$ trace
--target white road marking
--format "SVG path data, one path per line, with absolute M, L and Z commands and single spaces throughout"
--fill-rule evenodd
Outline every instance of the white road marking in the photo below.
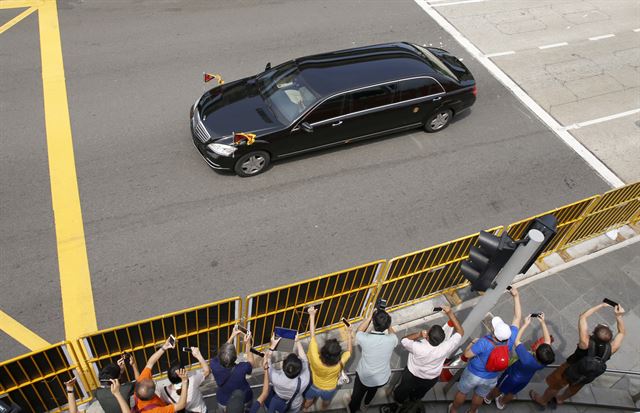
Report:
M 545 49 L 560 47 L 569 45 L 568 44 L 568 42 L 563 42 L 559 43 L 552 44 L 540 46 L 538 48 L 542 50 Z
M 507 55 L 511 55 L 517 53 L 514 51 L 505 51 L 507 52 L 502 52 L 492 53 L 484 55 L 484 56 L 488 58 L 493 57 L 503 56 Z
M 640 28 L 636 28 L 638 29 L 634 29 L 633 32 L 640 32 Z
M 474 3 L 483 2 L 486 0 L 462 0 L 460 1 L 456 1 L 447 3 L 433 4 L 432 5 L 432 6 L 437 7 L 447 6 L 463 4 L 470 3 Z
M 607 35 L 603 35 L 592 37 L 591 37 L 587 40 L 594 41 L 595 41 L 608 38 L 615 37 L 615 34 L 605 34 Z
M 640 112 L 640 108 L 635 109 L 615 114 L 582 122 L 572 124 L 563 128 L 563 129 L 568 130 L 576 129 L 587 126 L 600 123 L 619 118 L 624 117 L 635 114 Z
M 613 187 L 621 187 L 626 184 L 617 176 L 603 163 L 566 130 L 548 113 L 521 88 L 503 71 L 455 28 L 451 23 L 440 14 L 424 0 L 414 0 L 418 5 L 459 43 L 476 59 L 499 81 L 506 87 L 525 105 L 532 111 L 561 139 L 580 156 L 608 183 Z

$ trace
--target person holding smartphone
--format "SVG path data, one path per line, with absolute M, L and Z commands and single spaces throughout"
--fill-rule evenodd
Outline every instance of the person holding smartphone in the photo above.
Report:
M 135 380 L 137 380 L 140 374 L 138 370 L 135 358 L 128 353 L 124 353 L 116 364 L 110 363 L 104 366 L 100 371 L 98 376 L 102 387 L 95 390 L 94 396 L 105 413 L 117 413 L 121 412 L 118 400 L 114 396 L 111 391 L 112 380 L 120 380 L 128 363 L 132 368 Z M 119 385 L 119 391 L 127 402 L 130 400 L 134 393 L 135 382 L 128 382 Z
M 189 412 L 200 413 L 206 413 L 207 409 L 200 387 L 206 378 L 210 376 L 211 370 L 208 363 L 202 355 L 198 347 L 188 347 L 183 349 L 191 353 L 199 362 L 201 370 L 190 376 L 185 410 Z M 178 373 L 184 366 L 180 363 L 175 363 L 170 366 L 167 374 L 170 384 L 163 387 L 160 396 L 166 403 L 176 403 L 179 399 L 182 392 L 182 380 Z
M 524 322 L 517 334 L 514 345 L 518 360 L 507 369 L 500 377 L 496 386 L 483 401 L 488 404 L 495 399 L 496 406 L 499 410 L 503 410 L 506 406 L 515 396 L 520 391 L 526 387 L 533 377 L 536 372 L 543 369 L 547 365 L 552 364 L 555 360 L 555 354 L 551 346 L 551 337 L 545 321 L 544 313 L 536 313 L 526 317 Z M 540 323 L 543 335 L 543 343 L 538 346 L 533 354 L 529 352 L 522 342 L 522 338 L 524 333 L 531 323 L 532 318 L 537 319 Z
M 120 384 L 118 379 L 110 379 L 110 385 L 109 389 L 112 395 L 118 404 L 118 408 L 117 413 L 131 413 L 128 401 L 125 398 L 121 393 Z M 75 389 L 76 377 L 68 381 L 64 382 L 67 394 L 68 406 L 69 413 L 78 413 L 77 404 L 75 393 Z
M 295 353 L 289 353 L 282 363 L 282 369 L 278 369 L 273 367 L 271 358 L 272 350 L 276 348 L 280 338 L 276 339 L 273 335 L 270 342 L 270 347 L 267 351 L 265 359 L 267 359 L 269 379 L 273 388 L 274 394 L 270 401 L 268 408 L 270 412 L 295 413 L 299 412 L 303 404 L 304 399 L 302 394 L 310 382 L 310 373 L 308 360 L 297 334 L 295 340 Z
M 389 381 L 391 374 L 390 360 L 394 350 L 398 343 L 398 339 L 393 328 L 391 316 L 385 311 L 381 309 L 375 309 L 369 312 L 359 326 L 355 336 L 356 344 L 361 347 L 361 357 L 356 368 L 356 373 L 352 395 L 345 395 L 345 400 L 349 412 L 354 413 L 361 410 L 361 405 L 364 399 L 364 409 L 366 409 L 373 399 L 378 389 L 383 386 Z M 373 331 L 367 332 L 368 328 L 373 323 Z

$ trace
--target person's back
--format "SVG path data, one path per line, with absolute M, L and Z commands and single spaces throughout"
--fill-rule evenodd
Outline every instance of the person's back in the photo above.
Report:
M 242 390 L 245 395 L 245 403 L 250 402 L 253 398 L 253 394 L 249 384 L 246 378 L 253 370 L 251 363 L 247 362 L 236 363 L 237 356 L 234 345 L 230 343 L 225 343 L 220 349 L 218 355 L 211 360 L 210 366 L 216 383 L 218 387 L 217 394 L 218 403 L 222 406 L 226 406 L 231 395 L 236 390 Z
M 203 413 L 207 413 L 207 408 L 203 396 L 199 389 L 205 378 L 205 374 L 201 371 L 197 371 L 194 375 L 189 377 L 189 382 L 187 398 L 187 404 L 185 408 L 186 412 Z M 183 368 L 178 362 L 170 367 L 167 374 L 170 384 L 164 386 L 159 396 L 167 403 L 176 403 L 180 396 L 182 390 L 182 386 L 180 378 L 177 374 L 177 370 Z
M 114 396 L 111 391 L 110 380 L 120 379 L 124 365 L 124 359 L 118 361 L 123 363 L 119 365 L 111 363 L 104 366 L 99 373 L 99 380 L 101 384 L 101 387 L 95 390 L 94 395 L 96 399 L 105 413 L 120 413 L 121 411 L 118 400 Z M 134 392 L 134 382 L 120 384 L 119 392 L 128 403 Z
M 377 386 L 385 384 L 389 379 L 391 373 L 390 360 L 394 350 L 398 343 L 398 337 L 394 334 L 385 334 L 384 331 L 376 331 L 366 332 L 358 331 L 356 334 L 356 342 L 361 348 L 361 357 L 356 368 L 358 374 L 362 383 L 368 386 Z
M 492 354 L 495 350 L 497 352 L 503 350 L 508 354 L 512 350 L 518 330 L 516 326 L 508 326 L 511 329 L 510 336 L 507 340 L 500 341 L 493 335 L 488 335 L 481 338 L 470 348 L 476 356 L 471 358 L 467 367 L 468 371 L 478 377 L 488 379 L 498 377 L 506 368 L 499 370 L 493 370 L 491 365 L 493 361 Z M 499 348 L 504 346 L 504 349 Z
M 293 413 L 299 411 L 303 403 L 303 398 L 302 393 L 306 389 L 310 382 L 310 372 L 308 362 L 300 344 L 296 343 L 299 348 L 298 355 L 291 352 L 283 362 L 282 370 L 278 370 L 274 368 L 269 369 L 270 380 L 277 397 L 272 399 L 269 411 L 276 411 L 283 412 L 289 404 L 288 412 Z

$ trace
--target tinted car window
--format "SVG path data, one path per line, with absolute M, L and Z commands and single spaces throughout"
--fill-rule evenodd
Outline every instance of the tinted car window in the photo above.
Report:
M 314 109 L 304 120 L 305 122 L 312 123 L 320 122 L 329 119 L 340 116 L 344 114 L 343 106 L 344 99 L 344 95 L 340 95 L 327 100 Z
M 441 87 L 435 80 L 428 78 L 419 78 L 415 79 L 411 79 L 398 82 L 398 92 L 396 95 L 396 102 L 398 102 L 418 98 L 443 92 Z
M 381 106 L 392 103 L 394 94 L 395 84 L 390 85 L 384 85 L 372 87 L 347 94 L 347 100 L 348 112 L 356 112 Z

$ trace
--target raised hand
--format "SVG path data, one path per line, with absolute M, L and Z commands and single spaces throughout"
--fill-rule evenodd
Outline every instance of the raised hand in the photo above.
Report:
M 119 393 L 120 388 L 120 384 L 118 379 L 110 379 L 111 383 L 110 389 L 112 394 L 116 394 Z

